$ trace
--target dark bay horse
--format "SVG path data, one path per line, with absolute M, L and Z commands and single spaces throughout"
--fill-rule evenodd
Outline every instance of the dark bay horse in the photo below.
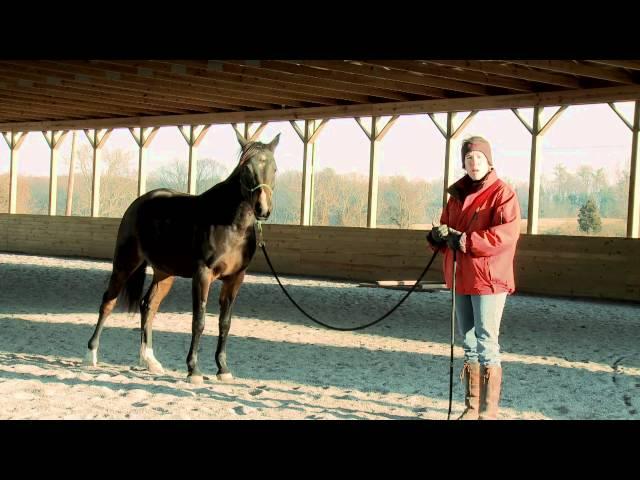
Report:
M 134 200 L 124 214 L 119 227 L 114 255 L 112 273 L 99 310 L 99 317 L 94 333 L 89 341 L 85 364 L 96 366 L 100 335 L 106 319 L 113 309 L 121 292 L 130 313 L 140 309 L 141 317 L 140 364 L 153 372 L 163 372 L 162 366 L 154 356 L 152 344 L 152 323 L 159 306 L 171 289 L 175 276 L 192 278 L 192 299 L 193 303 L 192 338 L 187 360 L 188 380 L 194 383 L 202 383 L 203 377 L 197 363 L 200 338 L 204 330 L 207 300 L 211 283 L 219 278 L 223 283 L 220 295 L 219 332 L 215 358 L 218 369 L 217 379 L 232 379 L 226 360 L 226 342 L 230 327 L 232 309 L 247 268 L 255 253 L 256 247 L 254 224 L 256 220 L 266 220 L 271 212 L 276 169 L 274 152 L 279 140 L 279 133 L 270 143 L 248 142 L 238 134 L 238 139 L 242 148 L 238 165 L 228 178 L 200 195 L 191 195 L 161 188 L 149 192 Z M 144 298 L 142 296 L 147 264 L 153 268 L 153 280 Z

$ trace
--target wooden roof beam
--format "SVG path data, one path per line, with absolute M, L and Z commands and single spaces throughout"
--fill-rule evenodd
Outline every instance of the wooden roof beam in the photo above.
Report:
M 20 88 L 15 80 L 4 78 L 0 72 L 0 88 L 37 94 L 57 96 L 57 97 L 83 101 L 89 100 L 112 105 L 122 105 L 157 111 L 173 112 L 177 114 L 184 113 L 189 113 L 189 110 L 199 110 L 193 105 L 176 107 L 174 103 L 170 102 L 162 102 L 162 103 L 144 98 L 140 99 L 139 95 L 126 96 L 104 92 L 97 93 L 95 90 L 88 90 L 77 89 L 73 87 L 45 85 L 39 82 L 34 82 L 32 87 L 28 89 Z
M 588 62 L 597 64 L 606 65 L 614 67 L 623 68 L 630 70 L 640 70 L 640 60 L 588 60 Z
M 313 66 L 326 68 L 330 70 L 360 74 L 372 77 L 388 79 L 449 90 L 474 95 L 486 95 L 490 94 L 489 90 L 484 86 L 471 84 L 434 77 L 388 69 L 372 65 L 368 65 L 362 61 L 357 63 L 349 62 L 345 62 L 338 64 L 328 61 L 304 60 L 303 64 Z
M 634 80 L 630 74 L 619 70 L 602 67 L 593 66 L 568 60 L 508 60 L 511 63 L 549 71 L 566 74 L 588 77 L 613 82 L 624 84 L 633 84 Z
M 501 61 L 491 62 L 486 62 L 471 60 L 427 60 L 428 63 L 433 64 L 458 67 L 464 70 L 468 70 L 507 77 L 569 88 L 581 88 L 580 82 L 575 78 L 571 76 L 540 71 L 517 65 L 509 64 Z
M 149 79 L 142 80 L 138 79 L 132 79 L 127 75 L 122 75 L 115 71 L 119 75 L 111 75 L 108 70 L 91 67 L 87 68 L 71 64 L 46 61 L 39 61 L 37 66 L 26 65 L 11 61 L 1 61 L 0 65 L 10 63 L 40 74 L 45 76 L 54 73 L 62 76 L 67 75 L 74 78 L 67 80 L 77 82 L 74 76 L 79 74 L 89 77 L 89 82 L 95 85 L 101 85 L 112 86 L 142 93 L 158 92 L 177 96 L 185 99 L 204 100 L 233 104 L 245 107 L 262 109 L 271 108 L 275 105 L 281 105 L 279 98 L 275 104 L 270 101 L 264 101 L 264 97 L 260 95 L 260 100 L 255 100 L 259 96 L 249 95 L 244 91 L 235 91 L 222 90 L 215 87 L 209 88 L 192 85 L 188 88 L 177 89 L 166 82 Z M 293 107 L 301 107 L 303 103 L 296 101 L 287 101 L 283 104 L 288 104 Z
M 75 80 L 61 79 L 58 85 L 47 84 L 46 87 L 52 90 L 62 89 L 66 91 L 73 92 L 88 98 L 105 98 L 122 99 L 126 101 L 140 99 L 144 102 L 148 101 L 155 105 L 175 107 L 196 110 L 200 107 L 207 109 L 216 108 L 227 110 L 242 110 L 239 106 L 193 99 L 185 99 L 177 96 L 165 94 L 159 96 L 153 91 L 141 91 L 137 89 L 124 89 L 108 84 L 88 84 Z M 0 61 L 0 83 L 7 82 L 20 86 L 25 81 L 30 82 L 29 85 L 43 85 L 43 76 L 24 72 L 17 72 L 5 69 Z
M 174 125 L 194 125 L 248 122 L 276 121 L 373 116 L 402 115 L 453 111 L 486 110 L 588 104 L 640 100 L 640 85 L 629 85 L 612 87 L 492 96 L 424 100 L 409 102 L 391 102 L 361 105 L 348 105 L 292 109 L 278 109 L 263 111 L 228 112 L 152 117 L 137 117 L 114 119 L 108 118 L 87 120 L 86 122 L 68 121 L 51 121 L 0 124 L 0 129 L 20 131 L 83 128 L 89 124 L 92 128 L 140 127 Z
M 508 78 L 492 75 L 485 73 L 459 69 L 456 67 L 447 67 L 428 64 L 417 61 L 393 60 L 366 60 L 368 64 L 388 67 L 401 70 L 417 72 L 433 76 L 466 82 L 507 89 L 517 92 L 531 92 L 535 90 L 533 86 L 530 82 L 512 78 Z
M 92 117 L 97 116 L 107 117 L 111 115 L 124 116 L 129 116 L 137 112 L 125 109 L 113 109 L 102 107 L 88 107 L 71 105 L 63 101 L 51 98 L 45 103 L 38 99 L 26 98 L 13 93 L 7 94 L 0 91 L 0 100 L 3 104 L 20 108 L 46 115 L 56 112 L 85 115 Z
M 294 102 L 302 102 L 317 103 L 321 105 L 331 105 L 339 103 L 332 98 L 327 98 L 309 93 L 302 94 L 290 91 L 283 86 L 264 86 L 264 82 L 257 86 L 251 82 L 244 81 L 236 76 L 233 80 L 211 77 L 207 78 L 164 72 L 148 69 L 150 73 L 144 75 L 140 74 L 140 68 L 121 62 L 102 60 L 93 60 L 86 64 L 80 61 L 70 61 L 65 64 L 82 68 L 113 71 L 121 74 L 121 79 L 145 84 L 152 82 L 156 85 L 163 85 L 171 88 L 190 89 L 195 88 L 201 91 L 221 94 L 276 104 L 290 104 Z
M 8 95 L 12 95 L 16 98 L 22 98 L 35 101 L 46 101 L 55 100 L 62 104 L 66 104 L 70 106 L 87 106 L 92 107 L 88 110 L 102 109 L 103 113 L 117 113 L 119 108 L 123 108 L 139 112 L 139 114 L 154 115 L 170 113 L 179 114 L 191 113 L 186 110 L 177 110 L 169 108 L 161 109 L 151 109 L 142 104 L 133 104 L 126 102 L 113 102 L 106 96 L 101 102 L 96 99 L 69 94 L 65 91 L 47 90 L 48 89 L 34 87 L 27 90 L 13 87 L 4 87 L 0 84 L 0 92 Z
M 232 71 L 242 74 L 250 73 L 252 75 L 267 78 L 279 78 L 283 81 L 291 84 L 304 85 L 314 88 L 320 87 L 326 89 L 327 93 L 332 92 L 343 92 L 360 94 L 369 97 L 374 97 L 397 101 L 402 101 L 411 100 L 411 97 L 402 92 L 381 88 L 371 85 L 362 85 L 332 78 L 326 78 L 322 76 L 305 74 L 299 70 L 290 67 L 290 65 L 284 65 L 283 68 L 269 68 L 268 65 L 272 65 L 277 62 L 269 61 L 260 61 L 260 67 L 247 65 L 245 61 L 227 60 L 219 62 L 219 67 L 225 71 Z M 217 64 L 209 62 L 209 68 Z
M 447 96 L 445 91 L 441 89 L 392 80 L 372 77 L 366 75 L 335 71 L 316 67 L 298 64 L 293 61 L 283 60 L 268 61 L 262 60 L 260 64 L 261 68 L 292 73 L 298 75 L 303 75 L 308 77 L 330 79 L 348 83 L 361 88 L 374 88 L 433 98 L 444 98 Z
M 150 60 L 141 62 L 151 68 L 160 69 L 164 72 L 185 72 L 179 74 L 190 77 L 220 79 L 241 79 L 243 84 L 249 83 L 253 85 L 263 85 L 271 88 L 282 89 L 303 94 L 363 103 L 369 101 L 370 96 L 379 96 L 374 91 L 363 88 L 346 88 L 349 84 L 340 85 L 336 82 L 297 76 L 281 72 L 270 71 L 259 67 L 248 66 L 242 61 L 228 61 L 213 63 L 206 60 L 186 62 L 182 61 Z M 388 93 L 392 100 L 409 100 L 406 96 Z

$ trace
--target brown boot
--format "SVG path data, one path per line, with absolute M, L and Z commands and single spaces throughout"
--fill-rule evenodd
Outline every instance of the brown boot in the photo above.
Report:
M 480 411 L 479 420 L 493 420 L 497 419 L 499 401 L 500 399 L 502 375 L 502 370 L 501 366 L 495 365 L 481 366 L 480 391 Z
M 480 364 L 476 362 L 474 363 L 469 363 L 465 362 L 462 370 L 460 376 L 461 379 L 465 385 L 465 404 L 466 408 L 458 420 L 477 420 L 479 415 L 480 393 Z

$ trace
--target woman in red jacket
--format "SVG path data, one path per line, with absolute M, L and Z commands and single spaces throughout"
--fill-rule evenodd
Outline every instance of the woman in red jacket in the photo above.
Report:
M 489 141 L 481 137 L 475 136 L 462 141 L 462 163 L 467 174 L 448 188 L 450 198 L 442 214 L 439 226 L 433 228 L 427 237 L 433 249 L 441 249 L 444 253 L 444 275 L 447 286 L 451 288 L 453 265 L 453 251 L 456 250 L 456 315 L 459 334 L 463 337 L 464 361 L 461 378 L 465 384 L 465 410 L 459 419 L 497 419 L 502 376 L 498 338 L 501 319 L 507 295 L 513 293 L 515 289 L 513 263 L 517 241 L 519 237 L 521 216 L 518 200 L 514 191 L 495 174 Z

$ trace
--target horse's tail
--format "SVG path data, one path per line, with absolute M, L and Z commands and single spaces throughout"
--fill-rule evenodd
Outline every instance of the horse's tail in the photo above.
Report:
M 143 288 L 146 275 L 147 262 L 143 262 L 128 279 L 122 292 L 123 300 L 126 307 L 129 313 L 136 313 L 139 307 L 143 292 Z

